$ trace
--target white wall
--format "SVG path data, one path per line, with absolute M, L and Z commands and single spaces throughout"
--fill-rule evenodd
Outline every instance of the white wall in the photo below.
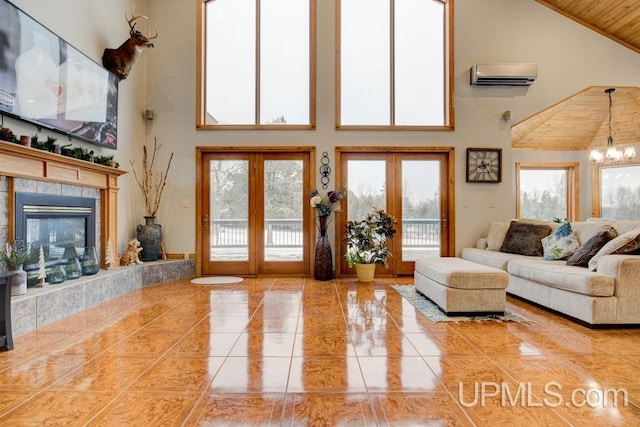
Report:
M 52 31 L 99 64 L 105 47 L 116 48 L 129 36 L 129 28 L 124 17 L 125 11 L 131 15 L 134 0 L 86 1 L 60 0 L 52 1 L 12 0 L 12 2 Z M 38 138 L 42 140 L 48 135 L 55 136 L 62 145 L 70 143 L 93 151 L 98 155 L 114 155 L 122 170 L 130 170 L 129 159 L 140 155 L 142 146 L 145 142 L 145 122 L 142 118 L 142 112 L 145 108 L 145 66 L 143 57 L 134 67 L 128 78 L 119 84 L 119 94 L 118 147 L 116 151 L 94 145 L 75 139 L 69 142 L 66 136 L 44 129 Z M 139 189 L 131 185 L 133 181 L 131 174 L 126 174 L 119 179 L 120 191 L 118 202 L 119 248 L 117 253 L 122 253 L 126 247 L 126 243 L 135 233 L 136 224 L 143 222 Z M 4 126 L 11 128 L 15 134 L 33 135 L 37 132 L 35 126 L 24 122 L 5 117 Z M 145 13 L 145 2 L 136 2 L 136 14 Z
M 638 85 L 639 55 L 531 0 L 455 0 L 455 89 L 456 129 L 452 132 L 338 132 L 334 130 L 334 1 L 318 0 L 317 87 L 317 131 L 195 131 L 196 6 L 201 0 L 154 0 L 147 3 L 147 13 L 159 32 L 155 49 L 145 52 L 128 79 L 120 84 L 119 146 L 116 157 L 124 169 L 129 170 L 129 158 L 140 159 L 142 143 L 153 144 L 154 136 L 162 146 L 159 164 L 164 164 L 170 152 L 176 153 L 157 221 L 164 226 L 166 251 L 173 253 L 195 252 L 195 146 L 212 145 L 316 145 L 318 153 L 328 151 L 333 161 L 334 146 L 356 145 L 391 146 L 443 145 L 456 147 L 456 204 L 457 250 L 472 243 L 490 220 L 507 220 L 515 216 L 514 162 L 519 161 L 581 161 L 581 217 L 588 217 L 591 209 L 590 166 L 585 160 L 587 153 L 513 151 L 510 147 L 510 126 L 500 119 L 505 110 L 512 110 L 515 123 L 591 85 Z M 17 4 L 92 58 L 99 60 L 103 47 L 117 45 L 126 37 L 127 28 L 122 17 L 131 0 L 38 2 L 19 0 Z M 472 64 L 490 62 L 537 62 L 539 67 L 539 78 L 530 88 L 474 88 L 468 84 L 468 72 Z M 466 184 L 465 179 L 465 149 L 470 146 L 503 147 L 503 182 L 499 184 Z M 143 206 L 131 173 L 121 179 L 119 244 L 135 233 L 135 225 L 142 222 Z M 156 119 L 145 124 L 140 115 L 145 108 L 154 110 Z M 192 201 L 190 209 L 179 207 L 183 198 Z M 144 3 L 137 1 L 137 11 L 145 12 Z M 488 199 L 497 200 L 496 208 L 489 208 Z M 471 208 L 463 208 L 465 198 L 471 201 Z

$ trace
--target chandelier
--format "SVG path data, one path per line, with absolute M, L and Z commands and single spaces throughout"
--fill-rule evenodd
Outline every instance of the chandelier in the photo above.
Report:
M 609 102 L 609 112 L 608 125 L 609 135 L 607 141 L 607 147 L 604 154 L 599 150 L 590 150 L 589 158 L 593 164 L 601 164 L 607 161 L 615 163 L 619 163 L 624 160 L 629 161 L 633 159 L 636 155 L 634 147 L 628 147 L 623 150 L 625 151 L 619 150 L 615 147 L 612 135 L 612 94 L 615 90 L 615 88 L 609 88 L 604 91 L 608 96 Z

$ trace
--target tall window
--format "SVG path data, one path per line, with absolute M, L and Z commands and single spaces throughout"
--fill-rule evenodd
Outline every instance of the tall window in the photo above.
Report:
M 339 0 L 337 7 L 337 54 L 336 127 L 344 129 L 362 127 L 369 129 L 420 129 L 431 128 L 439 130 L 453 129 L 452 90 L 451 86 L 452 58 L 451 33 L 453 0 Z
M 312 71 L 315 67 L 315 0 L 205 0 L 199 10 L 201 27 L 199 38 L 199 67 L 197 124 L 199 129 L 234 128 L 313 128 L 315 121 L 315 109 L 311 101 L 315 98 L 315 84 Z
M 517 217 L 542 219 L 551 221 L 555 219 L 577 221 L 579 217 L 579 205 L 577 188 L 579 183 L 578 178 L 579 163 L 563 163 L 559 162 L 531 163 L 516 162 L 516 185 L 517 189 L 516 212 Z
M 595 182 L 592 214 L 595 216 L 610 219 L 623 220 L 638 220 L 640 217 L 640 163 L 608 166 L 599 166 L 594 169 L 594 174 Z

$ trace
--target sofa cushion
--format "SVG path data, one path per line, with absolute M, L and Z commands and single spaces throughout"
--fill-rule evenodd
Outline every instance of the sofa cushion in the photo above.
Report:
M 543 249 L 541 239 L 549 235 L 553 229 L 548 225 L 525 223 L 517 221 L 512 221 L 510 225 L 500 250 L 502 252 L 532 256 L 543 256 Z
M 570 222 L 566 222 L 554 232 L 550 235 L 542 239 L 543 251 L 543 257 L 547 260 L 552 260 L 563 259 L 569 257 L 580 247 L 577 237 L 573 231 Z
M 461 254 L 461 258 L 480 264 L 507 271 L 507 266 L 509 261 L 516 258 L 528 258 L 528 257 L 521 255 L 500 252 L 474 248 L 463 248 Z
M 640 221 L 626 220 L 612 220 L 594 217 L 589 217 L 586 222 L 605 223 L 613 226 L 617 233 L 619 235 L 623 234 L 632 230 L 636 228 L 640 227 Z
M 490 222 L 487 236 L 486 241 L 488 250 L 499 251 L 509 228 L 510 224 L 509 222 Z
M 611 227 L 609 230 L 600 232 L 586 242 L 567 260 L 566 264 L 570 266 L 574 266 L 587 267 L 590 260 L 606 243 L 616 237 L 615 231 Z
M 640 227 L 639 227 L 618 236 L 608 242 L 589 260 L 588 265 L 589 270 L 593 271 L 597 271 L 597 263 L 599 258 L 605 255 L 612 254 L 625 254 L 632 253 L 639 249 L 640 249 Z
M 516 258 L 509 262 L 507 271 L 512 275 L 551 287 L 565 290 L 592 296 L 613 296 L 615 288 L 615 278 L 611 276 L 595 273 L 583 268 L 567 265 L 561 261 L 547 261 L 539 259 L 528 259 Z
M 441 285 L 451 288 L 472 290 L 493 289 L 506 289 L 508 285 L 508 274 L 504 271 L 456 257 L 428 257 L 415 260 L 415 273 L 422 275 Z

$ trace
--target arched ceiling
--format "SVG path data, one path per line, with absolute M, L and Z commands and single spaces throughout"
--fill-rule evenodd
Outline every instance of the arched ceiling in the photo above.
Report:
M 608 87 L 604 86 L 591 86 L 543 110 L 536 114 L 513 125 L 511 129 L 512 148 L 529 150 L 582 151 L 605 147 L 609 135 L 608 122 L 609 99 L 605 91 Z M 640 87 L 615 87 L 612 97 L 613 102 L 612 113 L 612 134 L 616 147 L 621 148 L 638 144 L 640 137 Z

